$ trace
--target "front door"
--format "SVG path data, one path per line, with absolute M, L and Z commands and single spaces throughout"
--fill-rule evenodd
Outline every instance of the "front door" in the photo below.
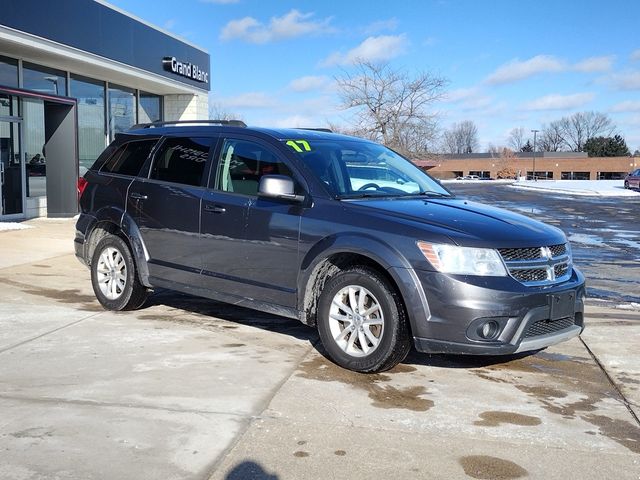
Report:
M 23 216 L 23 164 L 20 143 L 20 122 L 3 120 L 1 116 L 5 107 L 4 102 L 7 96 L 0 96 L 0 209 L 0 219 L 9 219 Z
M 212 176 L 207 193 L 203 198 L 201 221 L 201 237 L 203 245 L 203 280 L 208 288 L 222 293 L 288 307 L 295 306 L 298 268 L 298 242 L 301 207 L 284 202 L 258 198 L 258 189 L 260 178 L 267 173 L 294 176 L 287 163 L 273 147 L 257 139 L 230 136 L 223 139 L 216 167 L 211 170 Z

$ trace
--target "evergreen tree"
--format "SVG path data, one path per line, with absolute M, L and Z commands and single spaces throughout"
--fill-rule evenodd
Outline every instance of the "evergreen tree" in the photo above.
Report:
M 528 139 L 527 142 L 520 148 L 521 152 L 533 152 L 533 147 Z
M 604 157 L 629 156 L 630 152 L 623 137 L 616 135 L 612 137 L 605 137 L 601 136 L 590 138 L 584 143 L 584 151 L 587 152 L 590 157 Z

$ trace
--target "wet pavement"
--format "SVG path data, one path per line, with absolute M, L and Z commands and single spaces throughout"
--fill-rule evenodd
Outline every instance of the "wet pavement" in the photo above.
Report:
M 504 208 L 553 225 L 562 229 L 571 242 L 575 263 L 583 272 L 587 278 L 588 294 L 590 298 L 620 303 L 640 303 L 640 198 L 630 197 L 608 198 L 564 195 L 513 189 L 506 185 L 486 183 L 462 184 L 448 183 L 447 187 L 459 197 Z
M 31 221 L 32 230 L 0 233 L 0 253 L 9 245 L 17 251 L 0 263 L 0 479 L 20 480 L 273 479 L 365 478 L 494 479 L 640 479 L 640 312 L 587 305 L 587 328 L 582 336 L 533 354 L 499 357 L 467 357 L 411 353 L 405 361 L 388 372 L 366 376 L 341 369 L 325 358 L 315 330 L 292 320 L 167 291 L 154 294 L 142 310 L 131 312 L 104 312 L 92 294 L 88 271 L 71 254 L 72 221 Z

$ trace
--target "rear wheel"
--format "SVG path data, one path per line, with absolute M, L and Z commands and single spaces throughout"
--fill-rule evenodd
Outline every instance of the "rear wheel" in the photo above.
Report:
M 624 182 L 624 187 L 625 189 L 629 189 L 629 182 L 627 181 Z
M 366 373 L 388 370 L 404 359 L 410 350 L 410 337 L 405 312 L 399 296 L 383 277 L 373 270 L 361 266 L 349 270 L 340 272 L 327 282 L 318 302 L 318 328 L 320 337 L 329 357 L 340 366 L 354 371 Z
M 139 282 L 134 261 L 128 246 L 120 237 L 113 235 L 106 235 L 99 242 L 94 251 L 91 264 L 91 277 L 94 293 L 101 304 L 107 309 L 116 311 L 137 309 L 143 305 L 148 295 L 147 289 Z

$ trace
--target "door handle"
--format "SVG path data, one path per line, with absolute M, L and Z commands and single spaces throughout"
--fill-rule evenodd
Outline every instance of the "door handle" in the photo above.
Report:
M 223 207 L 218 205 L 205 205 L 204 208 L 205 212 L 221 214 L 226 212 L 226 208 Z
M 130 198 L 137 200 L 144 200 L 148 199 L 148 196 L 136 192 L 132 192 L 131 194 L 130 192 Z

